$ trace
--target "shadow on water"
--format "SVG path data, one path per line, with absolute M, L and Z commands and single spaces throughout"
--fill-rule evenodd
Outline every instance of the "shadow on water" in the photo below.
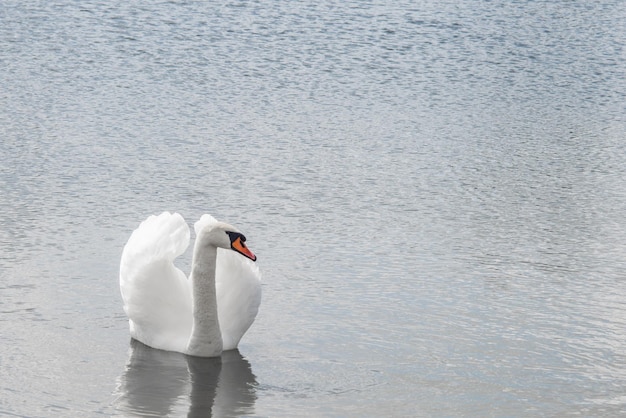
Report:
M 132 339 L 129 361 L 117 383 L 115 408 L 121 413 L 142 416 L 159 416 L 178 415 L 185 410 L 189 417 L 209 417 L 238 416 L 252 413 L 256 399 L 256 378 L 252 372 L 250 364 L 237 350 L 225 351 L 220 358 L 199 358 L 152 348 Z

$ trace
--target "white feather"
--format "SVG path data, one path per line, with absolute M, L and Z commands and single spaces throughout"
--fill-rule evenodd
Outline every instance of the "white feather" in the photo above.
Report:
M 193 324 L 191 286 L 187 276 L 173 264 L 174 259 L 184 253 L 189 245 L 190 237 L 189 227 L 180 214 L 165 212 L 157 216 L 150 216 L 134 231 L 123 250 L 120 267 L 120 285 L 125 311 L 129 318 L 130 332 L 132 337 L 152 347 L 172 351 L 185 352 Z M 216 286 L 218 315 L 224 350 L 233 350 L 256 318 L 261 299 L 260 272 L 253 262 L 232 251 L 219 249 L 216 268 Z M 212 216 L 204 214 L 194 227 L 196 233 L 211 222 L 218 222 Z

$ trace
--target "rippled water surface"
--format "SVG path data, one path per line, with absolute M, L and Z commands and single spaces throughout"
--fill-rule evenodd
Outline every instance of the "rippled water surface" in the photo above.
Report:
M 626 8 L 622 1 L 310 2 L 233 2 L 7 1 L 0 6 L 0 416 L 262 416 L 613 416 L 626 410 Z M 236 225 L 246 234 L 264 275 L 263 302 L 257 320 L 235 352 L 204 361 L 131 343 L 118 289 L 119 258 L 130 233 L 147 215 L 165 210 L 179 211 L 192 223 L 205 211 Z

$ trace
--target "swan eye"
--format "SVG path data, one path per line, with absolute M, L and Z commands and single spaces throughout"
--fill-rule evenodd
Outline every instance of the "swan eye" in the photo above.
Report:
M 242 234 L 235 232 L 230 231 L 226 231 L 227 236 L 228 235 L 231 242 L 231 243 L 235 242 L 238 238 L 242 237 Z

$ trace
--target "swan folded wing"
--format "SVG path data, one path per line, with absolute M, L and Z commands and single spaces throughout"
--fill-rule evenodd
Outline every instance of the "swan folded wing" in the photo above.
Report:
M 212 216 L 208 214 L 203 214 L 199 220 L 194 224 L 194 229 L 196 236 L 198 236 L 203 228 L 210 224 L 217 223 L 218 223 L 217 219 L 216 219 Z
M 184 273 L 174 266 L 173 260 L 185 251 L 189 243 L 190 233 L 189 228 L 181 215 L 165 212 L 158 216 L 151 216 L 134 231 L 123 251 L 120 269 L 120 288 L 124 302 L 124 309 L 129 318 L 131 336 L 139 341 L 156 348 L 175 351 L 183 351 L 188 341 L 192 325 L 191 292 L 188 281 Z
M 219 249 L 218 253 L 216 271 L 216 288 L 218 304 L 218 316 L 221 329 L 224 350 L 230 350 L 236 348 L 242 337 L 255 320 L 261 301 L 261 275 L 259 270 L 253 262 L 231 251 Z

